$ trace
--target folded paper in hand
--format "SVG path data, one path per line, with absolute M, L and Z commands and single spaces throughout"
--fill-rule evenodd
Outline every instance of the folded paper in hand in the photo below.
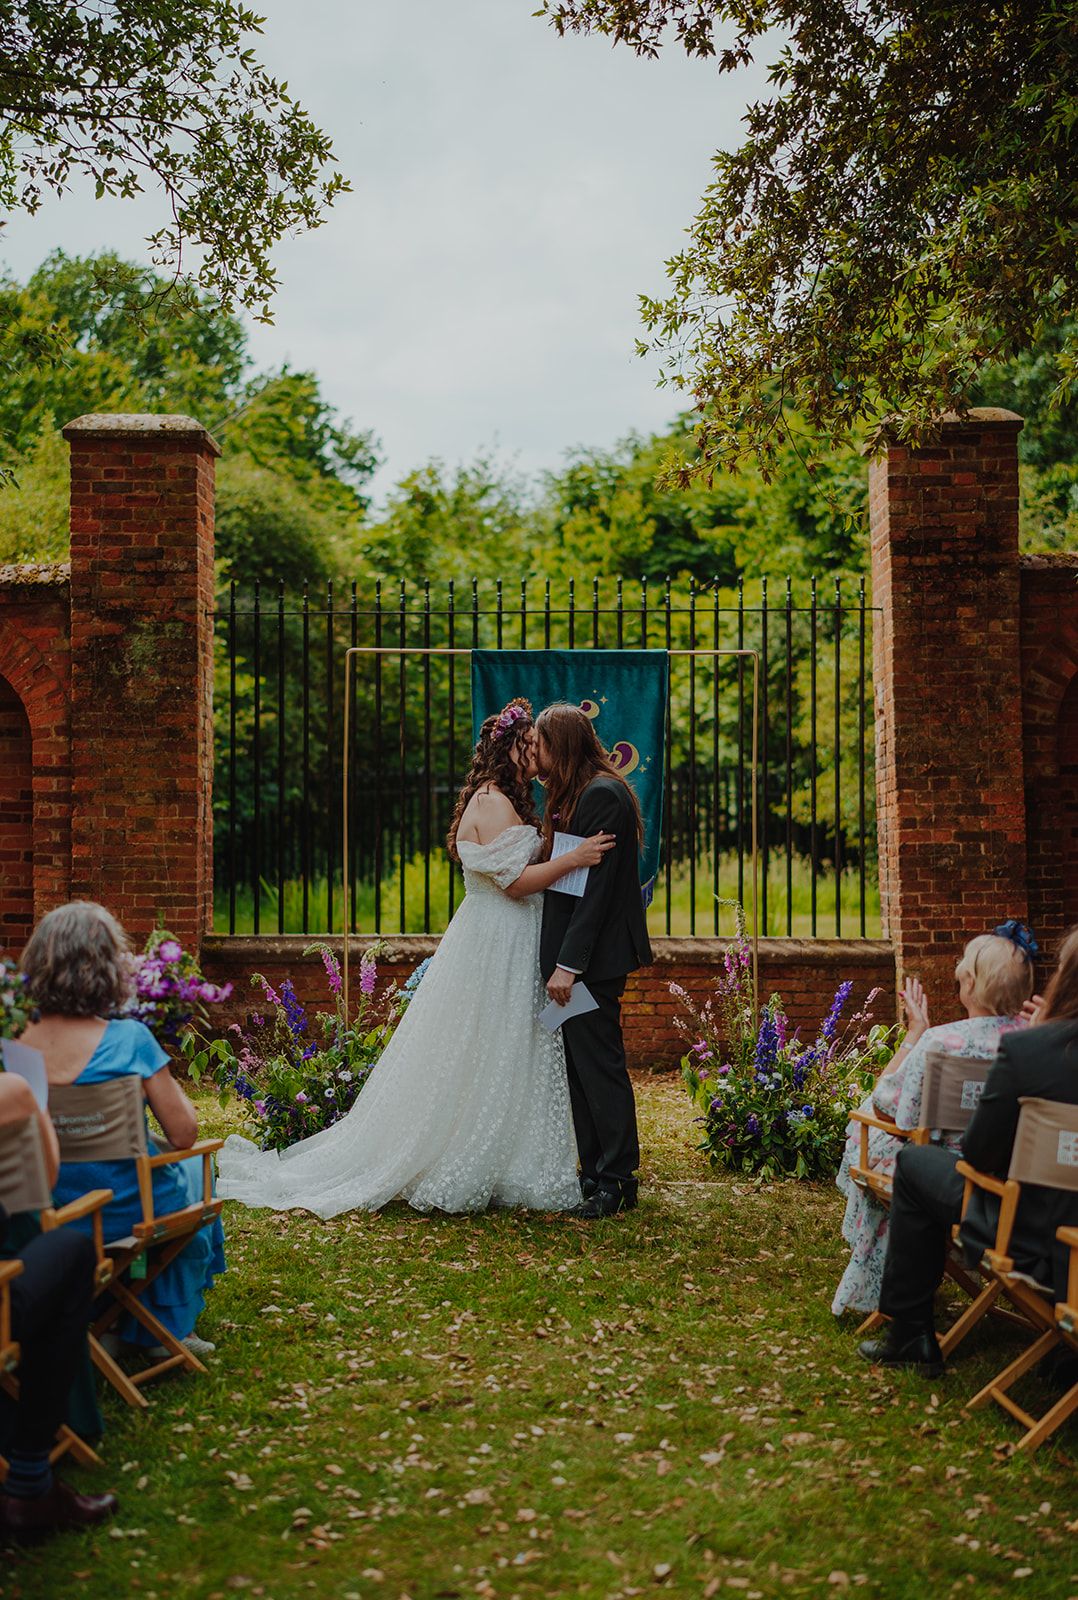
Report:
M 586 867 L 578 867 L 557 880 L 551 887 L 558 892 L 579 896 L 584 894 L 590 869 Z M 573 850 L 585 841 L 584 837 L 556 831 L 552 838 L 551 860 L 556 860 Z
M 538 1019 L 541 1025 L 551 1032 L 555 1031 L 566 1021 L 574 1017 L 585 1014 L 598 1008 L 598 1003 L 584 984 L 578 981 L 574 983 L 568 1003 L 562 1006 L 553 1000 L 539 1012 Z

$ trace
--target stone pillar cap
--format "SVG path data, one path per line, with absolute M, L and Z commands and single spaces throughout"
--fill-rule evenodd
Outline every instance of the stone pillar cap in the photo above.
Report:
M 206 428 L 192 417 L 181 414 L 155 414 L 91 413 L 79 417 L 66 424 L 61 431 L 67 441 L 90 437 L 139 441 L 147 445 L 178 439 L 196 440 L 214 455 L 221 455 L 221 448 Z

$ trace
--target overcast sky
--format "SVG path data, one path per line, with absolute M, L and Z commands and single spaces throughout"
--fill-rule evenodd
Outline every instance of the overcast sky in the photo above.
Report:
M 663 261 L 677 250 L 708 176 L 711 152 L 738 142 L 745 103 L 765 90 L 761 69 L 723 78 L 710 63 L 689 61 L 675 51 L 651 63 L 598 39 L 558 36 L 532 13 L 536 0 L 260 0 L 267 18 L 259 53 L 332 137 L 340 166 L 353 185 L 320 230 L 284 244 L 276 254 L 281 281 L 272 327 L 251 324 L 251 350 L 258 365 L 314 369 L 332 405 L 381 437 L 386 461 L 379 488 L 434 455 L 455 463 L 493 445 L 527 472 L 558 465 L 573 444 L 607 446 L 630 430 L 662 427 L 676 408 L 675 396 L 655 389 L 657 363 L 636 358 L 637 294 L 663 291 Z M 14 217 L 0 238 L 0 260 L 22 278 L 54 247 L 81 254 L 108 247 L 145 260 L 144 236 L 163 219 L 156 196 L 132 202 L 98 202 L 79 190 L 30 219 Z

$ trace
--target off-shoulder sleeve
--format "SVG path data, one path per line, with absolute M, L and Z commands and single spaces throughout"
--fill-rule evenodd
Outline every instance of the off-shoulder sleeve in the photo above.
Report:
M 537 839 L 536 830 L 526 825 L 515 825 L 506 829 L 487 846 L 468 841 L 458 841 L 458 849 L 462 861 L 470 871 L 490 877 L 499 888 L 506 889 L 514 882 L 531 862 Z

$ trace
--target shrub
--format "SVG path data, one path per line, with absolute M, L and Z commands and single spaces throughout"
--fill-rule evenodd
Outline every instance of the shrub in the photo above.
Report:
M 841 983 L 813 1041 L 805 1044 L 790 1026 L 779 995 L 772 995 L 754 1021 L 752 998 L 751 952 L 741 908 L 737 907 L 737 933 L 727 953 L 714 996 L 699 1009 L 677 983 L 669 986 L 686 1014 L 675 1025 L 692 1044 L 682 1060 L 682 1077 L 693 1103 L 699 1108 L 704 1135 L 700 1145 L 714 1165 L 767 1179 L 780 1176 L 812 1178 L 833 1174 L 841 1157 L 848 1119 L 896 1048 L 901 1029 L 867 1024 L 868 1009 L 879 990 L 871 990 L 863 1007 L 840 1028 L 841 1017 L 853 988 L 850 982 Z
M 344 1012 L 340 966 L 330 949 L 321 943 L 309 946 L 305 953 L 320 952 L 335 1003 L 334 1010 L 309 1017 L 289 978 L 276 991 L 263 975 L 254 975 L 267 1001 L 266 1012 L 253 1016 L 246 1030 L 235 1023 L 224 1039 L 213 1041 L 190 1066 L 196 1081 L 208 1071 L 220 1089 L 223 1103 L 233 1096 L 243 1104 L 246 1127 L 261 1149 L 281 1150 L 333 1125 L 351 1109 L 403 1013 L 405 992 L 390 986 L 377 996 L 377 954 L 370 950 L 361 961 L 358 1007 L 350 1022 Z

